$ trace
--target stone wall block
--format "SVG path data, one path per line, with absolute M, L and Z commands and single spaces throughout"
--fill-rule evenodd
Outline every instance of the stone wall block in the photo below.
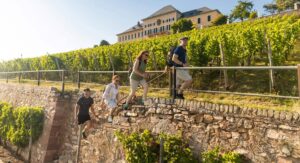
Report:
M 223 121 L 224 120 L 224 116 L 222 116 L 214 115 L 213 118 L 215 122 Z
M 183 121 L 184 121 L 184 115 L 182 114 L 174 114 L 174 120 Z
M 225 109 L 224 110 L 224 105 L 220 104 L 220 107 L 219 112 L 223 113 Z
M 175 99 L 175 104 L 178 105 L 180 104 L 180 99 Z
M 139 115 L 137 113 L 131 112 L 127 112 L 125 116 L 130 117 L 137 117 Z
M 212 115 L 206 114 L 204 116 L 204 123 L 212 123 L 214 119 Z
M 228 112 L 228 113 L 232 114 L 234 111 L 234 106 L 233 105 L 229 105 Z
M 229 106 L 228 105 L 224 105 L 224 113 L 228 113 L 229 111 Z
M 200 109 L 201 107 L 201 102 L 197 102 L 196 104 L 196 108 Z
M 291 120 L 292 122 L 293 115 L 294 114 L 290 112 L 286 112 L 286 118 L 285 119 L 290 122 Z
M 245 120 L 244 123 L 244 128 L 249 129 L 253 128 L 253 121 L 249 120 Z
M 297 121 L 299 118 L 299 113 L 293 113 L 293 120 Z
M 269 118 L 273 118 L 274 116 L 274 110 L 268 110 L 268 116 Z
M 286 112 L 282 111 L 280 111 L 280 120 L 285 120 L 286 118 Z
M 166 99 L 164 98 L 160 98 L 160 103 L 162 104 L 166 104 Z
M 280 112 L 278 111 L 274 111 L 274 118 L 279 120 L 280 118 Z
M 236 114 L 238 114 L 240 111 L 240 107 L 236 106 L 233 107 L 234 110 L 232 111 Z

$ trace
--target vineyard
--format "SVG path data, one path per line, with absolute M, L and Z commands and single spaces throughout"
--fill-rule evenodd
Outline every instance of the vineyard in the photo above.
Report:
M 93 48 L 82 49 L 63 53 L 52 54 L 34 58 L 17 59 L 0 63 L 0 71 L 37 70 L 49 70 L 62 69 L 69 70 L 68 79 L 76 82 L 76 72 L 79 70 L 87 70 L 91 71 L 102 70 L 128 70 L 134 59 L 140 51 L 145 49 L 150 51 L 150 58 L 148 66 L 148 70 L 161 70 L 165 67 L 166 57 L 170 47 L 178 45 L 180 36 L 189 36 L 189 43 L 187 48 L 190 65 L 195 66 L 241 66 L 264 65 L 284 65 L 292 51 L 299 36 L 300 30 L 300 20 L 298 15 L 284 15 L 264 18 L 242 22 L 196 30 L 165 36 L 127 43 L 117 43 L 112 45 Z M 194 85 L 206 88 L 210 88 L 209 84 L 221 74 L 217 72 L 210 72 L 204 80 L 207 84 L 195 83 Z M 229 71 L 228 76 L 237 80 L 238 73 Z M 269 90 L 268 86 L 259 90 L 254 90 L 259 92 Z M 197 72 L 192 72 L 193 76 L 197 76 Z M 268 76 L 268 72 L 262 74 Z M 50 75 L 47 79 L 51 79 Z M 90 80 L 98 80 L 90 78 Z M 291 93 L 291 90 L 286 91 Z

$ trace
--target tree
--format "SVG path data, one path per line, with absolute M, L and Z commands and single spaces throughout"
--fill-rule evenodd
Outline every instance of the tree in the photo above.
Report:
M 252 11 L 249 16 L 249 19 L 254 19 L 258 17 L 258 15 L 257 11 Z
M 229 17 L 225 15 L 221 15 L 213 21 L 212 24 L 214 26 L 222 25 L 227 23 L 228 18 Z
M 95 44 L 93 47 L 95 48 L 99 46 Z
M 110 45 L 110 43 L 108 41 L 104 40 L 101 41 L 99 46 Z
M 191 30 L 193 29 L 193 24 L 191 20 L 185 19 L 181 19 L 177 21 L 171 26 L 171 28 L 173 33 L 178 33 Z
M 275 2 L 277 6 L 279 12 L 282 11 L 289 10 L 287 9 L 292 9 L 294 5 L 294 3 L 299 2 L 300 2 L 300 0 L 276 0 Z
M 234 20 L 239 19 L 242 21 L 247 18 L 249 18 L 249 16 L 253 8 L 254 4 L 250 1 L 244 0 L 246 1 L 239 0 L 238 3 L 238 5 L 236 5 L 231 14 L 231 18 Z
M 274 14 L 278 11 L 278 9 L 277 4 L 273 3 L 268 3 L 270 4 L 266 4 L 262 7 L 264 8 L 266 12 L 268 12 L 273 15 Z

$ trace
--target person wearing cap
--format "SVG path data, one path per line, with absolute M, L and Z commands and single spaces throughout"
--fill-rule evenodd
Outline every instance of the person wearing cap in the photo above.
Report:
M 86 124 L 83 130 L 82 131 L 82 135 L 85 140 L 87 138 L 86 133 L 88 130 L 92 128 L 92 124 L 91 119 L 89 112 L 90 107 L 92 112 L 95 116 L 96 115 L 95 113 L 94 106 L 94 102 L 93 98 L 90 97 L 91 93 L 90 89 L 89 88 L 85 88 L 87 89 L 84 89 L 84 95 L 78 100 L 76 105 L 75 108 L 75 120 L 77 120 L 78 124 L 78 125 L 82 125 Z
M 186 48 L 188 41 L 188 37 L 184 37 L 180 38 L 180 45 L 174 50 L 174 54 L 172 58 L 173 63 L 174 61 L 174 66 L 177 67 L 188 67 L 187 58 L 187 52 Z M 180 84 L 181 85 L 176 95 L 176 98 L 180 99 L 184 99 L 183 94 L 183 90 L 187 88 L 191 85 L 192 81 L 192 78 L 188 71 L 189 70 L 184 70 L 178 69 L 176 72 L 176 84 L 177 88 Z M 183 83 L 178 83 L 181 81 L 183 81 Z

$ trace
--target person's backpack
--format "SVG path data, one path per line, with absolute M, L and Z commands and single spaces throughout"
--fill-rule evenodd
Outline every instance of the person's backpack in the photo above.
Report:
M 174 66 L 174 62 L 172 60 L 174 53 L 174 52 L 176 48 L 177 47 L 171 47 L 169 52 L 167 56 L 167 62 L 166 63 L 168 67 L 170 67 Z

